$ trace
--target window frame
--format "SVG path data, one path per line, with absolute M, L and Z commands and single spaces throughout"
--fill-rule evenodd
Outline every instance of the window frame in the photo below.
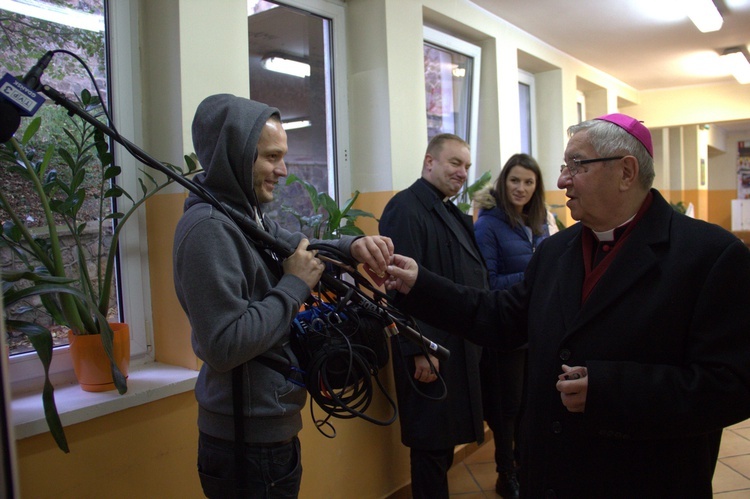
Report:
M 329 194 L 333 192 L 333 196 L 339 204 L 350 198 L 353 191 L 351 178 L 350 153 L 347 80 L 346 22 L 345 3 L 340 0 L 270 0 L 276 3 L 308 12 L 315 15 L 329 19 L 331 28 L 331 66 L 330 77 L 334 80 L 331 87 L 332 101 L 330 115 L 333 120 L 331 143 L 335 160 L 332 171 L 329 171 Z
M 577 90 L 576 93 L 576 97 L 577 119 L 581 122 L 586 121 L 586 97 L 584 92 Z
M 473 59 L 472 80 L 470 89 L 469 122 L 469 137 L 467 141 L 471 146 L 471 157 L 472 165 L 477 165 L 477 148 L 479 103 L 481 67 L 481 47 L 457 37 L 427 26 L 423 26 L 423 41 L 464 55 Z M 475 181 L 477 168 L 469 168 L 469 175 L 466 184 L 470 185 Z
M 138 0 L 105 1 L 107 48 L 109 54 L 108 67 L 109 73 L 108 84 L 112 117 L 119 132 L 136 144 L 141 142 L 142 137 L 140 109 L 141 95 L 139 54 L 138 47 Z M 117 274 L 117 284 L 121 293 L 120 314 L 130 326 L 131 364 L 153 360 L 152 341 L 151 297 L 149 278 L 147 237 L 145 219 L 145 210 L 141 209 L 131 217 L 121 233 L 119 245 L 119 265 L 122 270 Z M 44 371 L 36 353 L 32 351 L 10 357 L 8 367 L 13 393 L 39 388 L 43 382 Z M 117 180 L 128 192 L 138 192 L 138 181 L 140 165 L 120 144 L 114 144 L 115 160 L 123 169 Z M 74 379 L 73 369 L 68 346 L 55 347 L 50 368 L 50 376 L 66 379 Z
M 533 157 L 537 157 L 537 153 L 538 149 L 537 144 L 536 109 L 536 100 L 535 96 L 536 92 L 535 85 L 535 78 L 533 74 L 520 69 L 518 71 L 518 80 L 519 84 L 523 84 L 529 87 L 529 126 L 531 146 L 528 153 Z M 520 117 L 523 117 L 520 107 L 520 101 L 519 103 L 519 113 Z M 520 143 L 521 148 L 522 150 L 524 145 Z

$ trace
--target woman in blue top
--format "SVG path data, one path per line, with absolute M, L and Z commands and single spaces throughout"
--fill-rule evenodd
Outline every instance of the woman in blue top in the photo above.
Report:
M 494 185 L 477 193 L 473 199 L 480 212 L 474 228 L 476 239 L 487 265 L 490 285 L 494 289 L 506 289 L 523 279 L 524 272 L 536 248 L 549 234 L 543 184 L 540 168 L 535 160 L 527 154 L 515 154 L 507 161 Z M 516 473 L 518 451 L 513 452 L 518 416 L 521 408 L 526 354 L 526 348 L 508 351 L 485 347 L 480 365 L 483 390 L 484 417 L 494 434 L 496 468 L 499 476 L 496 485 L 496 491 L 504 498 L 518 498 L 519 488 Z

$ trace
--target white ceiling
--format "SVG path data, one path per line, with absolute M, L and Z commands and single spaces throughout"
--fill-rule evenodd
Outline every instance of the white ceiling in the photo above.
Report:
M 701 33 L 679 8 L 687 0 L 471 0 L 476 4 L 548 44 L 576 58 L 613 76 L 638 90 L 645 90 L 724 82 L 736 82 L 732 76 L 718 66 L 718 50 L 739 45 L 750 45 L 750 0 L 713 0 L 724 19 L 722 29 L 712 33 Z M 750 122 L 722 124 L 731 130 L 750 130 Z

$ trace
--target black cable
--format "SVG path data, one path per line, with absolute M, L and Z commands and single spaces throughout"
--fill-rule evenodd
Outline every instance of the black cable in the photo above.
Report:
M 379 369 L 385 365 L 389 358 L 382 319 L 364 310 L 348 305 L 344 302 L 330 303 L 315 301 L 308 310 L 298 315 L 292 334 L 292 344 L 303 367 L 305 384 L 313 402 L 328 415 L 324 420 L 317 419 L 311 403 L 311 415 L 319 431 L 329 438 L 335 437 L 335 429 L 330 422 L 330 418 L 349 419 L 358 417 L 377 425 L 386 426 L 392 424 L 397 416 L 396 405 L 379 380 Z M 374 394 L 373 377 L 392 409 L 392 415 L 389 419 L 381 420 L 368 416 L 366 412 L 371 405 Z M 330 436 L 321 429 L 325 425 L 334 432 Z
M 421 340 L 423 338 L 415 321 L 410 317 L 405 315 L 390 305 L 386 294 L 371 285 L 370 281 L 356 270 L 356 261 L 352 264 L 348 256 L 343 254 L 336 248 L 319 243 L 310 245 L 309 248 L 318 250 L 320 257 L 334 265 L 338 263 L 340 272 L 344 272 L 354 280 L 354 284 L 341 280 L 340 282 L 347 286 L 349 293 L 361 291 L 357 287 L 364 288 L 373 295 L 373 299 L 379 302 L 391 317 L 396 317 L 397 328 L 405 324 L 418 332 Z M 444 378 L 434 365 L 427 350 L 423 346 L 422 351 L 431 369 L 437 375 L 437 380 L 443 388 L 437 396 L 429 395 L 419 388 L 412 377 L 408 377 L 410 383 L 415 392 L 422 397 L 430 400 L 439 401 L 444 400 L 447 396 L 447 386 Z M 409 371 L 410 367 L 402 355 L 398 355 L 405 370 Z

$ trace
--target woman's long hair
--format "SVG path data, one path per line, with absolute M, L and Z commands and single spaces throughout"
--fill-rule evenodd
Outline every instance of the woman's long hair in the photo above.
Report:
M 520 153 L 510 157 L 503 167 L 491 193 L 495 198 L 497 204 L 506 214 L 512 228 L 518 225 L 527 225 L 531 228 L 534 235 L 542 234 L 544 226 L 547 222 L 547 213 L 544 192 L 544 188 L 541 171 L 535 159 L 528 154 Z M 533 172 L 536 177 L 536 188 L 530 200 L 522 209 L 522 216 L 520 217 L 507 192 L 507 179 L 511 170 L 514 166 L 520 166 Z

